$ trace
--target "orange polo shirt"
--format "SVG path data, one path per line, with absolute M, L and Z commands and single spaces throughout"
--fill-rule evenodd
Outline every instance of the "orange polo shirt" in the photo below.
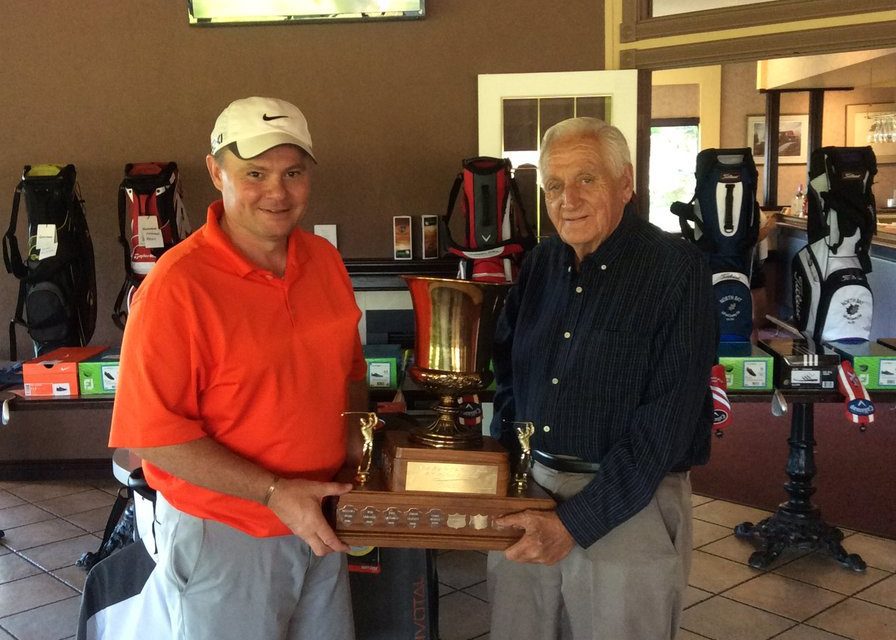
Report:
M 209 207 L 206 225 L 164 254 L 135 294 L 123 339 L 119 382 L 113 411 L 110 446 L 136 448 L 179 444 L 207 436 L 280 476 L 329 481 L 344 462 L 346 445 L 341 412 L 347 408 L 346 381 L 364 379 L 366 369 L 358 332 L 359 311 L 340 255 L 327 241 L 297 228 L 289 237 L 287 266 L 283 279 L 253 265 L 236 250 L 218 224 L 224 206 L 219 200 Z M 174 506 L 197 517 L 214 519 L 258 537 L 289 534 L 289 530 L 268 507 L 192 485 L 144 462 L 147 481 Z

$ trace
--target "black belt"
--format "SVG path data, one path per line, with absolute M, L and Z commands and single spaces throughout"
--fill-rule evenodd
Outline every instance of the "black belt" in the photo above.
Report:
M 600 469 L 600 464 L 578 459 L 553 455 L 542 451 L 532 449 L 531 454 L 533 460 L 547 467 L 556 471 L 571 473 L 595 473 Z
M 563 457 L 551 454 L 538 450 L 532 449 L 531 454 L 533 460 L 553 470 L 568 473 L 596 473 L 600 468 L 600 464 L 570 457 Z M 670 473 L 677 473 L 689 471 L 692 465 L 684 463 L 671 468 Z

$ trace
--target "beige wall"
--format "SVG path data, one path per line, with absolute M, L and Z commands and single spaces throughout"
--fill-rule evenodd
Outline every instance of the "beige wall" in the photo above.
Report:
M 97 254 L 99 323 L 93 343 L 117 343 L 121 335 L 108 318 L 123 276 L 122 255 L 117 241 L 116 200 L 124 163 L 173 159 L 181 165 L 189 214 L 194 224 L 203 222 L 207 203 L 214 197 L 203 163 L 215 115 L 232 99 L 254 94 L 279 96 L 296 102 L 308 116 L 320 164 L 314 178 L 312 210 L 307 222 L 339 224 L 339 245 L 345 257 L 390 257 L 392 215 L 442 213 L 460 159 L 477 154 L 477 74 L 485 73 L 594 70 L 603 68 L 603 5 L 592 0 L 567 0 L 560 9 L 541 0 L 454 0 L 429 3 L 423 21 L 200 28 L 187 25 L 186 1 L 4 0 L 0 5 L 0 196 L 10 201 L 24 164 L 70 162 L 76 164 Z M 41 420 L 33 413 L 20 413 L 8 429 L 0 431 L 0 459 L 41 456 L 39 450 L 21 448 L 15 440 Z M 0 274 L 0 319 L 12 316 L 18 284 L 12 276 Z M 72 454 L 79 447 L 77 431 L 72 431 Z M 20 331 L 20 355 L 30 344 Z
M 746 124 L 748 116 L 764 115 L 766 97 L 756 89 L 756 62 L 722 64 L 721 113 L 721 148 L 742 147 L 746 145 Z M 824 103 L 822 144 L 826 146 L 846 146 L 846 105 L 889 103 L 896 102 L 896 87 L 825 92 Z M 653 87 L 652 118 L 698 117 L 700 114 L 697 85 L 665 85 Z M 806 185 L 806 165 L 779 165 L 777 204 L 789 206 L 798 185 Z M 879 164 L 874 190 L 880 208 L 884 205 L 887 198 L 892 197 L 896 188 L 896 164 Z M 781 93 L 781 114 L 808 114 L 808 92 Z M 761 164 L 758 197 L 762 203 L 764 187 Z
M 676 118 L 699 117 L 700 113 L 699 96 L 699 86 L 695 84 L 688 84 L 684 85 L 665 85 L 653 86 L 651 102 L 651 118 Z
M 765 111 L 765 96 L 756 90 L 756 62 L 728 64 L 722 66 L 722 147 L 739 147 L 746 145 L 746 120 L 748 115 L 762 115 Z M 830 91 L 825 93 L 824 102 L 822 145 L 827 146 L 846 146 L 846 105 L 876 103 L 887 103 L 896 101 L 896 89 L 891 88 L 860 89 L 849 91 Z M 799 184 L 805 185 L 807 172 L 805 165 L 780 165 L 778 177 L 778 205 L 789 205 Z M 874 188 L 879 205 L 883 204 L 896 186 L 896 164 L 880 164 Z M 791 93 L 781 93 L 781 114 L 808 114 L 808 92 Z M 761 203 L 763 193 L 762 170 L 760 166 L 759 198 Z

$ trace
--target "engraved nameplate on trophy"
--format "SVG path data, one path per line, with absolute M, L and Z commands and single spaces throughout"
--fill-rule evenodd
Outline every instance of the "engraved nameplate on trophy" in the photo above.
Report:
M 380 468 L 371 468 L 372 435 L 376 414 L 346 414 L 357 421 L 364 438 L 364 454 L 358 469 L 344 469 L 338 480 L 356 484 L 352 491 L 333 500 L 328 514 L 339 537 L 349 544 L 450 549 L 504 549 L 522 536 L 521 529 L 499 528 L 494 521 L 503 515 L 528 509 L 552 509 L 555 503 L 537 484 L 527 482 L 530 461 L 528 442 L 533 430 L 531 423 L 515 423 L 522 452 L 512 475 L 508 452 L 498 441 L 482 435 L 480 425 L 468 426 L 460 419 L 458 397 L 481 392 L 491 381 L 490 361 L 494 328 L 509 285 L 449 279 L 403 276 L 408 284 L 415 312 L 415 364 L 408 372 L 413 381 L 439 398 L 436 421 L 412 431 L 385 431 Z

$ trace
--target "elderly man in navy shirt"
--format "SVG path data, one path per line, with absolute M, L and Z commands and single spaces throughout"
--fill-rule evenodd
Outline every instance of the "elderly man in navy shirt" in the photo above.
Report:
M 524 528 L 522 539 L 502 553 L 494 552 L 489 556 L 489 587 L 492 605 L 491 640 L 551 639 L 664 640 L 676 635 L 689 571 L 692 542 L 690 468 L 708 460 L 712 417 L 708 381 L 718 339 L 710 272 L 701 254 L 690 244 L 663 232 L 638 216 L 631 205 L 634 177 L 627 144 L 620 130 L 594 118 L 574 118 L 557 124 L 545 133 L 540 160 L 540 177 L 550 217 L 559 234 L 541 243 L 527 258 L 499 321 L 495 342 L 496 394 L 492 434 L 513 447 L 512 421 L 531 421 L 536 427 L 532 438 L 533 478 L 558 500 L 555 511 L 526 511 L 502 517 L 500 525 Z

